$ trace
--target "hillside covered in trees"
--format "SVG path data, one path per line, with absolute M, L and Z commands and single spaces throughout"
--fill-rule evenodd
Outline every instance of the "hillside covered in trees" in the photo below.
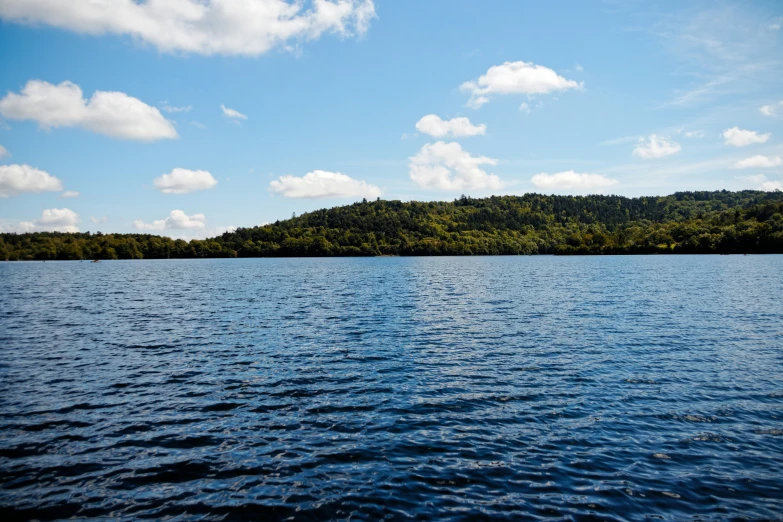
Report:
M 708 253 L 783 253 L 783 192 L 743 191 L 739 192 L 717 191 L 712 192 L 680 192 L 669 196 L 632 198 L 616 196 L 549 196 L 534 194 L 476 199 L 463 196 L 451 202 L 408 202 L 379 200 L 320 210 L 264 226 L 239 229 L 211 239 L 186 241 L 146 234 L 52 233 L 0 234 L 0 259 L 17 260 L 136 259 L 163 258 L 412 255 L 623 254 Z

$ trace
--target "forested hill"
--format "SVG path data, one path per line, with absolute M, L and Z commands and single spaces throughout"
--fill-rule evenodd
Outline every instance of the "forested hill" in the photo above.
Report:
M 628 198 L 617 196 L 549 196 L 532 194 L 475 199 L 464 196 L 451 202 L 407 202 L 379 200 L 320 210 L 265 226 L 239 229 L 212 239 L 185 241 L 144 234 L 56 233 L 0 234 L 0 259 L 13 260 L 238 257 L 424 255 L 566 254 L 735 253 L 783 253 L 783 192 L 738 191 L 681 192 L 665 197 Z

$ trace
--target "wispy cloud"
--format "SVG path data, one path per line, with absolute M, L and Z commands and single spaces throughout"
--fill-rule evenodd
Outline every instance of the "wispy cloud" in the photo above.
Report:
M 611 146 L 632 143 L 636 142 L 642 137 L 638 135 L 634 135 L 632 136 L 627 136 L 606 140 L 600 143 L 600 145 L 605 146 Z
M 237 122 L 240 120 L 246 120 L 249 118 L 244 114 L 231 108 L 226 107 L 225 105 L 221 104 L 220 106 L 224 115 L 229 118 Z
M 702 10 L 686 8 L 677 13 L 655 20 L 650 30 L 658 38 L 680 64 L 680 68 L 674 72 L 687 80 L 687 85 L 673 92 L 671 98 L 660 107 L 692 106 L 714 101 L 726 95 L 742 92 L 745 96 L 783 78 L 783 62 L 780 57 L 777 32 L 761 30 L 768 25 L 768 20 L 758 7 L 748 3 L 725 4 L 721 3 Z
M 189 112 L 192 110 L 192 106 L 183 106 L 179 107 L 170 105 L 166 102 L 162 102 L 159 108 L 163 111 L 168 113 Z
M 781 113 L 783 113 L 783 101 L 779 102 L 765 105 L 760 107 L 759 110 L 763 115 L 768 116 L 776 116 Z

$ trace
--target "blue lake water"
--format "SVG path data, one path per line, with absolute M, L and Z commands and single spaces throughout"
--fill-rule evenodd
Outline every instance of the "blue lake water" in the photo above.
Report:
M 636 256 L 632 257 L 531 257 L 193 260 L 0 263 L 0 514 L 4 520 L 100 517 L 228 520 L 267 519 L 549 519 L 680 520 L 769 519 L 783 516 L 783 256 Z

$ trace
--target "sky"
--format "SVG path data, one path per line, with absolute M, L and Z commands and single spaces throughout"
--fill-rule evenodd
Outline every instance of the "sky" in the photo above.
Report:
M 186 239 L 211 237 L 236 227 L 252 227 L 313 210 L 374 198 L 426 201 L 525 193 L 654 196 L 687 190 L 783 190 L 783 1 L 661 1 L 649 0 L 521 2 L 514 0 L 115 0 L 0 0 L 0 232 L 59 231 L 145 232 Z

